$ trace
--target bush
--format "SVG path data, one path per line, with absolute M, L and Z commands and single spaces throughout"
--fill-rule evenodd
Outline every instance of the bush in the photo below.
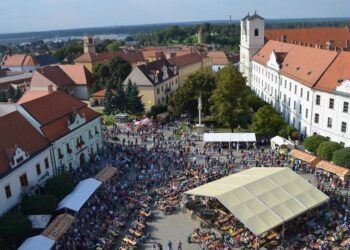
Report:
M 22 199 L 22 213 L 28 215 L 53 214 L 56 208 L 57 204 L 57 200 L 56 196 L 52 195 L 35 195 L 33 196 L 27 196 Z
M 289 137 L 294 140 L 297 139 L 298 136 L 296 136 L 295 132 L 298 133 L 298 132 L 292 125 L 288 125 L 286 124 L 279 132 L 279 136 L 280 136 L 286 139 L 289 139 Z
M 320 159 L 330 161 L 332 160 L 333 154 L 336 151 L 340 149 L 342 149 L 342 147 L 339 143 L 330 141 L 323 141 L 319 146 L 317 150 L 317 155 Z
M 62 199 L 65 195 L 69 194 L 73 189 L 74 187 L 74 183 L 72 179 L 67 175 L 61 174 L 63 175 L 58 175 L 48 180 L 46 184 L 46 188 L 49 194 L 51 194 L 55 195 L 58 200 Z
M 31 228 L 31 223 L 28 218 L 24 215 L 19 213 L 9 213 L 0 218 L 0 235 L 5 238 L 7 243 L 15 243 L 17 244 L 21 242 L 29 235 Z
M 332 160 L 334 164 L 338 165 L 343 167 L 350 168 L 350 148 L 348 147 L 346 148 L 340 149 L 334 152 Z
M 108 115 L 104 115 L 103 118 L 103 124 L 107 126 L 111 126 L 115 124 L 115 117 L 112 115 L 106 116 Z
M 310 152 L 315 154 L 317 151 L 317 149 L 321 143 L 328 140 L 327 138 L 319 135 L 312 135 L 314 136 L 307 137 L 304 141 L 304 145 L 305 149 L 309 151 Z

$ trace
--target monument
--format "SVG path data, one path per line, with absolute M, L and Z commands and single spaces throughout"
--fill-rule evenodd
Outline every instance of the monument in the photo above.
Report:
M 201 115 L 202 109 L 202 99 L 200 95 L 198 98 L 198 115 L 199 121 L 198 119 L 198 124 L 196 124 L 196 129 L 198 133 L 199 134 L 203 134 L 204 132 L 204 127 L 205 127 L 202 123 L 202 113 Z

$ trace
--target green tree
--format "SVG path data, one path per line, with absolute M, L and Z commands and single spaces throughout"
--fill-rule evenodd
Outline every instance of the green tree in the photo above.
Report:
M 139 94 L 139 90 L 136 85 L 137 84 L 132 84 L 132 83 L 129 79 L 127 86 L 126 92 L 127 104 L 127 111 L 131 114 L 142 114 L 144 111 L 144 105 L 142 102 L 142 98 Z
M 259 97 L 252 93 L 249 93 L 247 97 L 247 102 L 249 107 L 252 108 L 253 112 L 259 111 L 258 110 L 262 107 L 268 105 L 268 104 L 261 99 Z
M 105 94 L 105 98 L 103 104 L 104 108 L 104 112 L 106 115 L 110 115 L 115 114 L 115 110 L 114 99 L 115 98 L 113 92 L 111 88 L 111 84 L 109 83 L 107 83 Z
M 122 83 L 120 81 L 116 86 L 116 93 L 114 99 L 114 107 L 115 113 L 124 113 L 126 112 L 128 107 L 127 108 L 128 102 L 127 104 L 127 99 L 124 87 Z
M 57 198 L 53 195 L 36 195 L 32 196 L 27 196 L 22 199 L 22 206 L 21 204 L 22 213 L 26 215 L 32 215 L 49 214 L 53 214 L 55 211 L 57 204 Z
M 21 242 L 27 237 L 28 237 L 31 229 L 31 223 L 27 217 L 26 216 L 19 213 L 8 213 L 6 214 L 0 218 L 0 235 L 5 239 L 8 244 L 17 244 Z
M 339 143 L 330 141 L 325 141 L 321 143 L 317 149 L 317 155 L 320 159 L 330 161 L 332 160 L 334 152 L 343 148 Z
M 216 80 L 217 86 L 213 93 L 212 98 L 214 113 L 217 120 L 224 125 L 228 127 L 233 131 L 234 128 L 238 126 L 245 126 L 249 118 L 249 114 L 248 107 L 246 99 L 247 88 L 245 84 L 246 80 L 239 72 L 234 69 L 233 65 L 228 65 L 219 72 L 217 74 Z
M 215 82 L 215 77 L 211 70 L 207 69 L 204 69 L 189 76 L 186 80 L 183 85 L 179 87 L 173 95 L 170 100 L 170 104 L 173 108 L 175 114 L 179 115 L 185 113 L 189 113 L 192 117 L 196 117 L 198 114 L 198 97 L 201 96 L 202 98 L 202 111 L 204 116 L 210 114 L 210 98 L 212 95 L 216 85 Z
M 152 118 L 150 117 L 156 118 L 157 115 L 162 113 L 167 112 L 168 109 L 167 106 L 163 105 L 155 105 L 153 106 L 152 106 L 150 111 L 148 112 L 147 113 L 147 117 Z
M 321 143 L 328 140 L 327 138 L 319 135 L 315 135 L 305 138 L 304 143 L 304 148 L 308 151 L 316 155 L 317 149 Z
M 252 121 L 252 127 L 251 125 L 252 131 L 253 131 L 259 136 L 270 137 L 268 138 L 275 136 L 280 131 L 284 124 L 284 123 L 280 115 L 270 106 L 265 106 L 261 108 L 254 114 Z
M 292 138 L 293 134 L 298 131 L 297 130 L 297 129 L 291 125 L 285 124 L 284 123 L 284 127 L 280 130 L 278 134 L 282 137 L 286 139 L 289 139 L 289 137 L 293 139 L 297 139 L 296 138 Z
M 119 44 L 116 40 L 114 41 L 113 41 L 109 44 L 107 46 L 107 50 L 111 52 L 111 51 L 115 51 L 119 50 Z
M 15 101 L 14 99 L 16 96 L 16 89 L 10 85 L 9 84 L 7 91 L 6 98 L 9 99 L 13 99 L 11 100 Z
M 63 174 L 55 176 L 54 177 L 48 180 L 46 184 L 46 188 L 49 194 L 52 194 L 56 196 L 59 200 L 63 198 L 64 196 L 68 194 L 72 191 L 74 187 L 74 183 L 72 179 L 67 175 Z
M 339 166 L 345 167 L 350 169 L 350 147 L 345 148 L 341 149 L 340 149 L 334 152 L 333 155 L 332 159 L 333 163 Z

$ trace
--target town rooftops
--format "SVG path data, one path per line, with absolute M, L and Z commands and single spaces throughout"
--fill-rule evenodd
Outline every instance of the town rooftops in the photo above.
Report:
M 189 65 L 202 62 L 203 57 L 201 54 L 197 53 L 190 53 L 192 54 L 188 54 L 176 57 L 169 59 L 170 62 L 180 68 L 183 67 L 185 67 Z
M 3 59 L 2 58 L 1 66 L 4 67 L 13 67 L 32 66 L 39 65 L 39 64 L 35 58 L 34 56 L 30 55 L 19 54 L 16 54 L 12 55 L 5 55 Z
M 30 155 L 37 153 L 49 146 L 48 145 L 48 141 L 26 120 L 19 112 L 15 111 L 0 118 L 0 175 L 6 171 L 10 169 L 10 163 L 12 160 L 13 154 L 17 146 L 18 147 L 25 152 Z
M 136 64 L 145 60 L 142 53 L 139 51 L 127 51 L 120 50 L 112 52 L 92 53 L 85 53 L 75 59 L 75 62 L 91 62 L 89 63 L 108 61 L 114 58 L 121 58 L 130 63 L 131 64 Z

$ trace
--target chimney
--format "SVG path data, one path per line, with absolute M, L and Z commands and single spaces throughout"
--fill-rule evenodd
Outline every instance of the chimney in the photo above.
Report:
M 334 44 L 334 40 L 329 40 L 326 44 L 327 47 L 325 47 L 329 50 L 334 50 L 335 48 Z
M 48 87 L 48 92 L 49 94 L 53 93 L 53 87 L 54 86 L 50 85 Z

